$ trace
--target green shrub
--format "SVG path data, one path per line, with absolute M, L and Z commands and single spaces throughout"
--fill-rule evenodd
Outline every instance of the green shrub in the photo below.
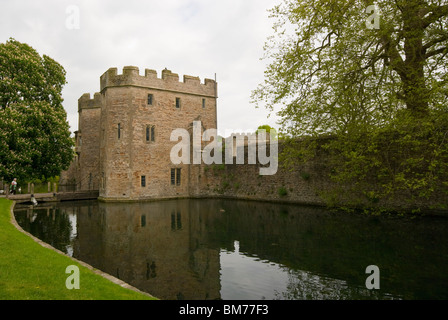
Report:
M 282 188 L 281 186 L 278 190 L 279 197 L 280 196 L 282 197 L 287 195 L 288 193 L 286 188 L 282 186 Z
M 308 179 L 309 181 L 310 175 L 308 172 L 301 172 L 301 174 L 300 174 L 303 180 L 307 181 Z

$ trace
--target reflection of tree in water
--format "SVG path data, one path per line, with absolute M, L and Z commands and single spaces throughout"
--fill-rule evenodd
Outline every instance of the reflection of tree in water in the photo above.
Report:
M 326 277 L 300 270 L 292 270 L 284 269 L 288 274 L 288 283 L 285 292 L 275 292 L 276 299 L 281 300 L 351 300 L 374 299 L 394 299 L 394 297 L 387 295 L 376 290 L 369 290 L 365 288 L 353 286 L 348 286 L 345 281 Z
M 216 227 L 211 237 L 216 238 L 222 248 L 232 251 L 231 239 L 239 239 L 242 251 L 249 255 L 256 255 L 265 260 L 275 262 L 292 270 L 289 288 L 286 293 L 277 293 L 278 299 L 308 299 L 307 294 L 312 292 L 318 297 L 329 297 L 331 292 L 340 291 L 341 299 L 354 295 L 351 299 L 389 299 L 388 294 L 405 299 L 445 299 L 448 295 L 448 277 L 446 272 L 448 264 L 448 240 L 448 225 L 446 217 L 417 217 L 410 219 L 406 217 L 390 216 L 375 217 L 331 211 L 320 208 L 234 201 L 222 202 L 221 206 L 226 212 L 217 218 Z M 368 276 L 365 272 L 366 267 L 372 264 L 379 266 L 381 273 L 381 290 L 367 290 L 364 282 Z M 327 279 L 343 279 L 348 290 Z M 328 283 L 329 289 L 324 292 L 323 283 Z M 299 272 L 309 272 L 307 278 Z M 319 275 L 316 280 L 311 275 Z
M 70 234 L 72 229 L 72 225 L 68 215 L 62 208 L 42 209 L 35 209 L 15 212 L 16 220 L 21 227 L 36 237 L 49 244 L 62 252 L 67 253 L 67 247 L 71 245 L 71 241 Z

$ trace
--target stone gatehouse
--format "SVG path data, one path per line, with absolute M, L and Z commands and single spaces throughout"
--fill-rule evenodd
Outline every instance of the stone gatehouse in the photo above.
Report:
M 93 99 L 87 92 L 78 99 L 79 127 L 75 133 L 76 145 L 76 156 L 71 168 L 60 176 L 65 181 L 71 180 L 76 183 L 77 190 L 99 190 L 99 198 L 105 200 L 142 200 L 155 198 L 188 197 L 198 189 L 197 180 L 188 178 L 197 174 L 193 171 L 200 170 L 198 166 L 184 164 L 174 165 L 170 159 L 170 151 L 175 142 L 170 141 L 170 133 L 177 128 L 183 128 L 191 132 L 193 121 L 201 121 L 203 129 L 217 128 L 217 82 L 206 78 L 202 84 L 199 77 L 183 75 L 183 81 L 179 81 L 179 75 L 166 69 L 162 70 L 160 78 L 155 70 L 145 69 L 144 75 L 140 75 L 138 67 L 128 66 L 123 68 L 122 74 L 118 74 L 117 68 L 110 68 L 100 78 L 100 91 L 94 94 Z

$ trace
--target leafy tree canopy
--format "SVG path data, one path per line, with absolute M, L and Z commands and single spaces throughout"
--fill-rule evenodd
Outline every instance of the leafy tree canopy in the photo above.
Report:
M 263 103 L 272 111 L 279 107 L 280 133 L 293 138 L 302 137 L 302 144 L 292 143 L 283 154 L 285 163 L 292 163 L 315 154 L 317 143 L 335 157 L 330 176 L 345 186 L 352 185 L 358 197 L 360 193 L 367 199 L 379 199 L 405 193 L 409 199 L 419 199 L 447 191 L 447 185 L 448 91 L 447 64 L 448 44 L 448 0 L 379 0 L 374 2 L 366 0 L 285 0 L 270 11 L 275 21 L 274 34 L 265 45 L 266 58 L 271 60 L 265 72 L 265 80 L 253 92 L 252 99 L 259 105 Z M 323 135 L 332 139 L 322 140 Z
M 255 133 L 257 134 L 261 131 L 259 130 L 265 130 L 263 131 L 270 134 L 272 138 L 276 138 L 278 133 L 277 134 L 277 130 L 269 125 L 265 124 L 258 127 Z
M 14 177 L 27 180 L 53 177 L 59 174 L 61 170 L 67 169 L 73 156 L 73 142 L 70 136 L 69 125 L 66 119 L 66 113 L 62 105 L 62 88 L 66 83 L 65 70 L 59 63 L 46 55 L 40 56 L 37 51 L 28 45 L 11 38 L 5 43 L 0 44 L 0 176 L 10 180 Z

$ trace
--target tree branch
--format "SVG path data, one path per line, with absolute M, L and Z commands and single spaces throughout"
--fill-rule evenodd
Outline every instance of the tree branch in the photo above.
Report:
M 402 78 L 406 76 L 405 64 L 401 56 L 395 46 L 392 45 L 392 42 L 388 34 L 383 34 L 380 41 L 383 43 L 384 47 L 385 54 L 389 59 L 390 57 L 389 63 L 393 70 L 397 72 Z
M 432 6 L 429 12 L 433 12 L 430 15 L 425 18 L 423 18 L 423 28 L 427 28 L 427 27 L 441 18 L 448 15 L 448 5 L 444 5 L 442 6 Z
M 423 52 L 427 52 L 425 51 L 430 48 L 436 44 L 444 41 L 448 40 L 448 33 L 447 33 L 440 37 L 427 42 L 427 43 L 423 45 Z
M 425 54 L 425 58 L 427 59 L 433 56 L 444 53 L 448 52 L 448 47 L 446 46 L 444 47 L 430 51 Z

